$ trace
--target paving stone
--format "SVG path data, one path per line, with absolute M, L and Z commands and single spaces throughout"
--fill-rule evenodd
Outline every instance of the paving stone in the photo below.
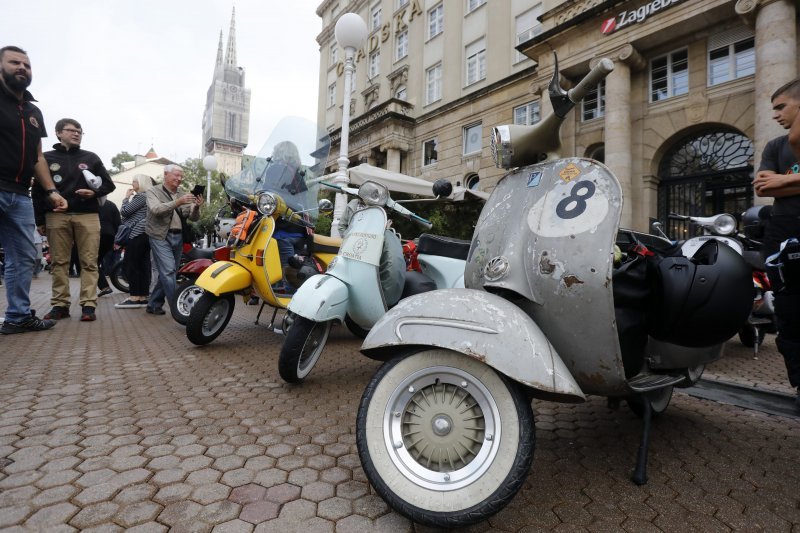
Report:
M 218 483 L 212 483 L 210 484 L 202 485 L 196 488 L 191 495 L 191 499 L 196 502 L 205 505 L 224 500 L 228 497 L 231 489 L 229 486 Z
M 162 470 L 156 473 L 150 480 L 156 485 L 167 485 L 182 481 L 188 476 L 187 472 L 181 469 L 175 468 L 172 469 Z
M 317 515 L 329 520 L 336 521 L 341 519 L 351 514 L 352 512 L 352 501 L 339 497 L 333 497 L 320 502 L 318 503 Z
M 163 525 L 156 522 L 147 522 L 131 528 L 126 529 L 126 533 L 160 533 L 168 531 L 168 527 Z
M 34 497 L 31 501 L 36 507 L 43 507 L 57 503 L 68 501 L 71 497 L 77 493 L 80 489 L 71 485 L 62 485 L 60 486 L 44 490 Z
M 300 521 L 311 518 L 315 516 L 317 507 L 315 503 L 305 500 L 293 500 L 281 506 L 279 514 L 280 517 L 292 519 L 294 521 Z
M 372 521 L 365 517 L 357 515 L 352 515 L 337 521 L 336 528 L 337 533 L 359 533 L 372 530 Z
M 295 485 L 286 483 L 268 488 L 265 497 L 266 500 L 272 501 L 277 503 L 284 504 L 299 498 L 301 493 L 301 488 Z
M 174 483 L 163 487 L 159 490 L 153 498 L 154 501 L 165 505 L 187 499 L 191 493 L 194 487 L 184 483 Z
M 362 497 L 368 493 L 368 487 L 366 483 L 355 481 L 348 481 L 337 485 L 336 491 L 337 496 L 353 500 Z
M 275 467 L 275 459 L 263 455 L 261 456 L 251 457 L 245 462 L 244 467 L 255 472 L 257 472 Z
M 227 455 L 222 457 L 217 458 L 213 463 L 213 467 L 218 470 L 225 472 L 236 469 L 241 468 L 245 464 L 246 458 L 236 455 Z
M 277 503 L 269 501 L 258 501 L 256 502 L 248 503 L 243 506 L 239 516 L 240 519 L 253 524 L 258 524 L 262 522 L 276 518 L 278 516 L 280 505 Z
M 241 505 L 225 500 L 227 501 L 219 501 L 203 507 L 197 518 L 210 524 L 218 524 L 230 521 L 238 517 L 241 509 Z
M 376 533 L 411 533 L 415 530 L 411 521 L 404 517 L 396 513 L 389 513 L 378 518 L 374 521 L 372 530 Z M 527 532 L 531 528 L 520 530 Z
M 36 487 L 28 485 L 18 487 L 11 489 L 0 491 L 0 507 L 10 507 L 19 504 L 27 503 L 39 493 Z
M 319 478 L 319 471 L 309 468 L 300 468 L 291 472 L 288 479 L 289 483 L 302 487 L 318 480 Z
M 181 459 L 175 456 L 171 455 L 165 455 L 154 458 L 147 464 L 147 468 L 151 470 L 161 470 L 177 468 L 181 464 Z
M 113 470 L 105 468 L 98 470 L 94 470 L 86 473 L 77 480 L 76 484 L 85 488 L 110 481 L 116 474 Z
M 205 484 L 213 483 L 219 480 L 222 474 L 222 473 L 214 469 L 206 468 L 191 473 L 187 476 L 186 483 L 197 486 Z
M 158 517 L 159 521 L 169 525 L 174 526 L 180 523 L 189 521 L 196 517 L 202 510 L 202 506 L 194 502 L 188 501 L 182 501 L 171 503 L 165 507 Z
M 82 475 L 80 473 L 74 470 L 64 470 L 51 473 L 49 472 L 44 476 L 35 482 L 34 486 L 44 489 L 50 488 L 66 484 L 71 483 Z
M 25 526 L 43 531 L 44 529 L 51 530 L 56 526 L 68 523 L 71 517 L 75 515 L 80 509 L 71 503 L 64 502 L 39 509 L 32 514 L 25 522 Z
M 121 533 L 126 530 L 116 524 L 105 523 L 98 526 L 86 528 L 81 530 L 81 533 Z
M 33 512 L 33 508 L 31 506 L 24 504 L 19 504 L 8 507 L 0 507 L 0 528 L 4 529 L 8 527 L 22 522 Z
M 119 508 L 117 504 L 110 502 L 101 502 L 101 503 L 85 506 L 70 520 L 69 524 L 82 530 L 91 527 L 99 525 L 110 521 Z
M 129 528 L 155 520 L 162 511 L 164 507 L 151 501 L 141 501 L 126 505 L 116 514 L 115 521 L 124 527 Z
M 44 475 L 42 472 L 34 471 L 23 471 L 25 472 L 14 473 L 0 480 L 0 492 L 9 489 L 26 486 L 33 484 Z
M 74 501 L 82 506 L 112 499 L 119 490 L 119 487 L 111 483 L 107 482 L 87 487 L 74 497 Z
M 230 492 L 229 499 L 234 502 L 240 504 L 250 503 L 264 499 L 267 492 L 267 488 L 257 484 L 246 484 L 235 488 Z

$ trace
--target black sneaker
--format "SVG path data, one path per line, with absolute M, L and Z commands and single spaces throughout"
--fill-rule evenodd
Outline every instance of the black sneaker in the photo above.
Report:
M 82 321 L 96 321 L 95 309 L 94 307 L 86 306 L 82 306 L 82 313 L 80 319 Z
M 97 296 L 100 297 L 107 295 L 112 294 L 113 290 L 109 287 L 106 287 L 98 292 Z
M 164 315 L 165 313 L 164 309 L 160 308 L 152 308 L 148 306 L 147 308 L 146 306 L 146 313 L 150 314 L 159 315 Z
M 58 306 L 54 306 L 44 317 L 44 319 L 49 320 L 59 320 L 70 316 L 68 307 Z
M 30 318 L 17 322 L 4 321 L 0 329 L 0 333 L 5 335 L 29 332 L 42 331 L 52 328 L 55 324 L 55 320 L 44 319 L 40 319 L 33 315 Z

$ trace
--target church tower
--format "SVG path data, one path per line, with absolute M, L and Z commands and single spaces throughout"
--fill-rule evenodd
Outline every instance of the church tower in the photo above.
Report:
M 242 166 L 242 153 L 248 142 L 250 101 L 251 95 L 250 89 L 245 87 L 245 72 L 243 67 L 238 66 L 236 54 L 235 25 L 235 6 L 233 9 L 227 45 L 223 59 L 223 39 L 221 30 L 220 35 L 213 80 L 208 90 L 207 101 L 202 123 L 203 145 L 201 157 L 211 154 L 216 157 L 219 171 L 229 176 L 240 171 Z

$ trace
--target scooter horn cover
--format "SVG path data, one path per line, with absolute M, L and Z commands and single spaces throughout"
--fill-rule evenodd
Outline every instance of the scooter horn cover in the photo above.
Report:
M 656 339 L 686 347 L 703 347 L 716 345 L 734 336 L 745 322 L 752 308 L 754 294 L 751 269 L 740 255 L 730 247 L 715 240 L 709 240 L 700 247 L 691 260 L 685 257 L 665 257 L 655 267 L 654 305 L 648 320 L 648 333 Z

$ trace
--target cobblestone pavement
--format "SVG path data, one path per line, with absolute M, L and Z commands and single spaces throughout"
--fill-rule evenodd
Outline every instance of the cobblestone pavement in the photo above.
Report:
M 379 364 L 357 354 L 359 342 L 343 328 L 336 328 L 319 365 L 302 386 L 287 386 L 278 376 L 276 355 L 283 339 L 252 323 L 258 308 L 238 305 L 232 322 L 218 340 L 203 349 L 191 345 L 169 316 L 146 315 L 143 310 L 114 310 L 121 293 L 99 299 L 97 322 L 81 324 L 77 307 L 50 332 L 0 337 L 0 529 L 7 531 L 224 531 L 291 532 L 430 531 L 391 511 L 368 485 L 357 455 L 354 433 L 355 410 L 363 388 Z M 767 415 L 698 399 L 677 392 L 668 411 L 653 422 L 648 484 L 639 488 L 628 480 L 638 445 L 640 422 L 624 407 L 612 412 L 600 397 L 576 406 L 535 401 L 537 447 L 531 476 L 507 509 L 468 531 L 800 531 L 800 418 Z M 768 342 L 755 366 L 765 375 L 740 378 L 761 386 L 782 384 Z M 708 371 L 712 379 L 731 379 L 742 350 L 729 342 L 730 363 L 715 363 Z M 49 276 L 34 282 L 32 300 L 41 315 L 48 309 Z

